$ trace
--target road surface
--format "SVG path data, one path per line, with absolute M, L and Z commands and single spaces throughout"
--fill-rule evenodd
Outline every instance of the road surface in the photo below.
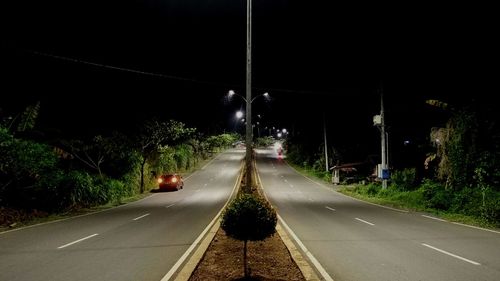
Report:
M 185 179 L 184 189 L 174 192 L 155 193 L 142 200 L 98 213 L 46 224 L 39 225 L 0 234 L 0 281 L 25 281 L 36 280 L 59 281 L 97 280 L 109 281 L 113 280 L 126 281 L 159 281 L 172 271 L 174 266 L 219 212 L 231 195 L 236 182 L 245 150 L 231 150 L 219 155 L 206 166 Z
M 257 168 L 267 197 L 276 208 L 279 215 L 297 237 L 319 268 L 324 271 L 323 279 L 339 281 L 392 281 L 415 280 L 460 281 L 483 280 L 496 281 L 500 280 L 500 232 L 469 227 L 444 221 L 421 213 L 407 212 L 386 208 L 356 200 L 336 192 L 299 174 L 285 163 L 277 154 L 275 150 L 257 150 Z

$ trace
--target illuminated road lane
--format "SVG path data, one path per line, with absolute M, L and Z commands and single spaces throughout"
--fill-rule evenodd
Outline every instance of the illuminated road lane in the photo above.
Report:
M 417 280 L 463 281 L 478 280 L 500 280 L 500 232 L 472 228 L 426 217 L 419 213 L 403 212 L 358 201 L 338 193 L 300 175 L 278 158 L 274 150 L 257 150 L 257 166 L 266 195 L 277 209 L 278 213 L 302 243 L 328 274 L 325 278 L 331 278 L 336 281 L 350 280 L 361 281 L 382 280 L 386 281 Z
M 184 189 L 174 192 L 155 193 L 151 196 L 140 201 L 95 214 L 27 228 L 0 234 L 0 280 L 18 281 L 37 280 L 58 281 L 76 281 L 81 280 L 158 281 L 163 278 L 213 219 L 227 201 L 235 185 L 245 150 L 231 150 L 220 155 L 208 165 L 185 179 Z

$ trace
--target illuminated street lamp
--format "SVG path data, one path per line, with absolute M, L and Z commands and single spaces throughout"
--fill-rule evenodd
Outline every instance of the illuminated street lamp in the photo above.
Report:
M 260 97 L 269 98 L 269 94 L 266 92 L 255 97 L 251 98 L 251 94 L 250 90 L 251 88 L 249 84 L 250 78 L 249 80 L 250 68 L 247 64 L 247 89 L 246 98 L 238 94 L 233 90 L 229 90 L 227 95 L 230 100 L 233 96 L 237 96 L 244 100 L 246 104 L 246 153 L 245 158 L 246 156 L 246 163 L 247 171 L 250 171 L 251 167 L 252 144 L 253 134 L 251 111 L 251 105 L 256 99 Z M 250 189 L 251 180 L 249 175 L 247 178 L 247 189 Z M 248 48 L 248 53 L 250 50 Z M 249 40 L 249 38 L 246 39 Z M 250 53 L 247 54 L 250 55 Z
M 247 99 L 241 95 L 237 94 L 234 90 L 229 90 L 227 95 L 229 99 L 233 97 L 233 96 L 237 96 L 241 98 L 247 103 L 248 103 Z M 269 93 L 267 92 L 264 93 L 255 97 L 250 100 L 250 104 L 251 103 L 256 99 L 262 96 L 267 99 L 268 97 L 269 99 Z

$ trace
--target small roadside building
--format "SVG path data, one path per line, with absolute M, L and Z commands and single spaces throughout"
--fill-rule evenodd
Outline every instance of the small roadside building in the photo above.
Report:
M 332 172 L 332 182 L 334 185 L 343 184 L 347 184 L 364 180 L 369 180 L 373 177 L 374 169 L 373 165 L 368 162 L 356 162 L 354 163 L 348 163 L 331 167 L 330 169 Z

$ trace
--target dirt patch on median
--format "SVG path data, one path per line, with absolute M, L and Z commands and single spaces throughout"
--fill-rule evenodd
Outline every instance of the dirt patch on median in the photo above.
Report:
M 251 280 L 274 281 L 288 280 L 293 281 L 305 281 L 304 277 L 296 264 L 293 260 L 288 250 L 277 233 L 263 241 L 248 241 L 248 264 L 251 271 Z M 189 281 L 208 281 L 237 280 L 244 280 L 243 253 L 243 242 L 226 236 L 224 231 L 220 227 L 204 256 L 191 276 Z

